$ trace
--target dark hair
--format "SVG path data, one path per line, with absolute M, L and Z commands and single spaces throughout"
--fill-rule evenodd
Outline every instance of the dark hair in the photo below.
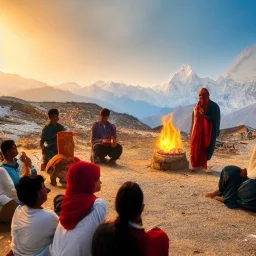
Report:
M 20 180 L 16 185 L 16 187 L 18 198 L 21 202 L 30 207 L 36 206 L 34 205 L 36 204 L 38 197 L 38 193 L 42 188 L 42 184 L 44 181 L 44 180 L 43 176 L 39 175 L 35 175 L 37 176 L 23 176 Z
M 50 117 L 52 115 L 59 115 L 59 111 L 56 109 L 50 109 L 48 112 L 48 116 Z
M 104 224 L 99 225 L 94 234 L 92 241 L 92 255 L 95 256 L 118 256 L 123 254 L 118 254 L 117 249 L 115 237 L 116 231 L 115 224 L 113 223 L 102 223 Z
M 140 215 L 142 210 L 143 200 L 143 193 L 141 189 L 137 183 L 128 181 L 130 182 L 125 182 L 120 188 L 118 191 L 115 202 L 115 207 L 117 212 L 119 216 L 120 222 L 124 223 L 128 223 L 130 220 L 134 219 Z
M 62 194 L 60 194 L 56 196 L 55 197 L 53 201 L 54 207 L 54 212 L 59 216 L 60 216 L 62 201 L 63 203 L 64 195 Z
M 115 223 L 105 223 L 100 225 L 97 229 L 93 237 L 92 246 L 92 256 L 118 256 L 120 255 L 125 256 L 138 256 L 145 255 L 144 248 L 144 244 L 139 241 L 132 235 L 131 230 L 128 223 L 140 215 L 142 211 L 143 201 L 143 193 L 141 189 L 137 183 L 131 182 L 125 182 L 119 189 L 116 197 L 115 204 L 115 208 L 119 215 Z
M 141 189 L 137 183 L 131 182 L 130 181 L 123 184 L 118 191 L 115 202 L 115 207 L 118 214 L 118 219 L 116 222 L 116 235 L 117 251 L 122 253 L 122 255 L 129 255 L 138 256 L 143 254 L 142 249 L 135 237 L 133 237 L 130 231 L 129 225 L 129 221 L 130 221 L 141 215 L 143 204 L 143 193 Z
M 8 152 L 11 148 L 12 150 L 13 145 L 15 145 L 15 142 L 12 140 L 6 140 L 2 142 L 1 145 L 1 150 L 4 157 L 8 156 L 7 155 L 7 150 Z
M 100 116 L 107 117 L 110 115 L 110 110 L 106 108 L 103 108 L 100 112 Z

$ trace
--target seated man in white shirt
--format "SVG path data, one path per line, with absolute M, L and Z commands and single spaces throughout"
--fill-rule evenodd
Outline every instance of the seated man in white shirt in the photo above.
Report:
M 35 176 L 26 176 L 22 177 L 16 186 L 18 198 L 25 205 L 17 207 L 13 217 L 11 227 L 12 243 L 11 245 L 14 255 L 46 256 L 50 255 L 49 246 L 52 242 L 55 231 L 58 224 L 58 216 L 54 212 L 43 209 L 42 205 L 47 199 L 47 194 L 49 191 L 44 184 L 44 178 L 40 175 Z
M 4 168 L 0 167 L 0 224 L 9 224 L 9 227 L 6 229 L 10 228 L 10 223 L 11 223 L 14 212 L 19 202 L 14 184 L 10 176 Z M 2 228 L 0 225 L 0 233 Z

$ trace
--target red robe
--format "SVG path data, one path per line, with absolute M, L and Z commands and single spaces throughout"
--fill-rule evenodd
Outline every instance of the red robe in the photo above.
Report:
M 200 167 L 207 168 L 207 147 L 209 147 L 211 141 L 212 125 L 211 121 L 207 120 L 204 115 L 204 113 L 201 113 L 198 109 L 198 104 L 197 104 L 194 109 L 193 116 L 193 124 L 191 136 L 191 150 L 190 154 L 191 162 L 192 167 Z M 206 110 L 208 104 L 207 103 L 204 107 L 205 111 Z

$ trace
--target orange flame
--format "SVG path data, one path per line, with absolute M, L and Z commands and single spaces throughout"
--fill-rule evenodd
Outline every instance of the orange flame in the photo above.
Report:
M 181 138 L 180 131 L 176 129 L 173 123 L 172 116 L 173 115 L 167 115 L 162 117 L 162 121 L 163 127 L 161 131 L 160 135 L 156 140 L 155 146 L 162 151 L 170 153 L 182 153 L 183 151 L 183 144 Z

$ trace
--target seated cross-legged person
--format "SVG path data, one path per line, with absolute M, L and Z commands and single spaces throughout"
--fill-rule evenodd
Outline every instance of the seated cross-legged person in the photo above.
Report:
M 17 195 L 16 189 L 12 180 L 10 176 L 4 168 L 0 167 L 0 224 L 3 223 L 9 224 L 7 229 L 10 229 L 10 225 L 12 220 L 13 215 L 17 206 L 18 206 L 19 201 Z M 1 226 L 0 228 L 0 233 L 1 231 Z
M 106 220 L 107 206 L 104 200 L 98 198 L 93 194 L 101 190 L 100 171 L 100 167 L 92 163 L 81 161 L 70 165 L 67 176 L 67 189 L 60 208 L 60 223 L 59 223 L 56 231 L 51 249 L 52 256 L 91 256 L 91 248 L 92 238 L 97 227 Z M 61 194 L 55 201 L 55 211 L 58 207 L 58 201 L 61 201 Z
M 58 224 L 58 216 L 54 212 L 43 209 L 42 205 L 47 199 L 47 195 L 49 191 L 44 184 L 44 179 L 41 175 L 27 176 L 22 177 L 16 187 L 19 200 L 24 204 L 17 207 L 12 220 L 11 229 L 12 240 L 11 247 L 14 255 L 46 256 L 50 255 L 49 246 L 52 242 L 55 231 Z
M 121 156 L 122 152 L 122 146 L 118 143 L 117 142 L 117 138 L 116 129 L 114 125 L 107 121 L 110 115 L 110 110 L 105 108 L 100 111 L 100 114 L 99 121 L 93 123 L 91 130 L 91 141 L 92 149 L 91 158 L 91 162 L 96 163 L 102 162 L 101 163 L 107 162 L 106 161 L 105 157 L 108 156 L 110 157 L 109 163 L 115 163 L 117 159 Z
M 105 223 L 99 226 L 94 235 L 92 245 L 93 256 L 132 256 L 168 256 L 169 246 L 169 238 L 165 232 L 158 228 L 154 228 L 146 233 L 143 227 L 141 215 L 144 209 L 143 198 L 143 193 L 139 185 L 133 182 L 125 182 L 120 188 L 116 196 L 115 207 L 118 214 L 118 217 L 114 223 Z

